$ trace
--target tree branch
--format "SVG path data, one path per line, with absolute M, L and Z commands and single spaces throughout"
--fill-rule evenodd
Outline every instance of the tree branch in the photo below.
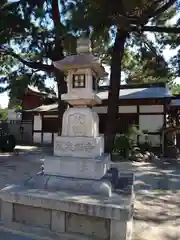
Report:
M 60 16 L 58 0 L 52 0 L 52 19 L 54 24 L 55 36 L 55 47 L 52 58 L 54 62 L 55 61 L 60 60 L 64 58 L 62 43 L 62 34 L 63 36 L 62 29 Z
M 154 12 L 151 12 L 150 16 L 149 14 L 150 18 L 155 17 L 159 15 L 169 9 L 176 1 L 177 0 L 169 0 L 166 4 L 161 7 Z
M 141 18 L 140 19 L 138 22 L 138 24 L 145 24 L 143 23 L 150 21 L 148 20 L 154 17 L 156 17 L 164 12 L 170 8 L 176 1 L 177 0 L 169 0 L 168 2 L 154 11 L 150 11 L 149 14 L 146 15 Z
M 144 32 L 145 31 L 153 32 L 170 33 L 180 33 L 180 27 L 168 27 L 152 26 L 142 26 L 140 30 Z
M 31 68 L 43 71 L 48 72 L 50 73 L 54 71 L 54 67 L 53 65 L 49 65 L 38 62 L 35 62 L 27 61 L 23 59 L 17 54 L 11 51 L 5 50 L 2 51 L 2 49 L 0 49 L 0 52 L 3 52 L 3 54 L 8 55 L 9 55 L 15 58 L 28 67 Z

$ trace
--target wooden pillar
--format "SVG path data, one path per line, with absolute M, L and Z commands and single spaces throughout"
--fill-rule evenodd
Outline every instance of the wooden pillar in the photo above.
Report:
M 162 131 L 161 136 L 161 152 L 164 156 L 165 145 L 166 147 L 166 140 L 165 133 L 166 132 Z M 166 128 L 167 126 L 167 112 L 168 114 L 167 107 L 167 103 L 164 103 L 164 119 L 163 128 Z
M 44 125 L 44 116 L 41 112 L 40 116 L 41 115 L 42 124 L 41 127 L 41 145 L 43 145 L 43 139 Z
M 140 121 L 139 119 L 140 115 L 140 107 L 141 106 L 137 105 L 137 111 L 138 121 L 137 128 L 139 131 L 140 127 L 139 125 Z M 139 144 L 139 133 L 137 136 L 137 144 Z

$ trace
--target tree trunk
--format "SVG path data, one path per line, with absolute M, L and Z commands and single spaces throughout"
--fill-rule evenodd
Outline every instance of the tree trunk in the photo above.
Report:
M 55 33 L 55 46 L 53 50 L 52 56 L 52 60 L 55 61 L 62 60 L 64 57 L 63 49 L 61 41 L 62 32 L 61 31 L 61 27 L 60 14 L 59 9 L 58 0 L 52 0 L 52 17 L 54 25 Z M 62 134 L 61 133 L 62 127 L 62 120 L 63 114 L 67 107 L 67 104 L 63 101 L 61 100 L 61 96 L 62 94 L 67 92 L 67 85 L 64 78 L 64 73 L 59 71 L 60 70 L 55 69 L 54 72 L 57 84 L 58 94 L 58 135 Z
M 57 81 L 58 95 L 58 135 L 61 135 L 62 129 L 62 118 L 65 111 L 67 107 L 67 103 L 61 100 L 61 96 L 62 94 L 67 92 L 67 84 L 64 80 L 64 75 L 63 73 L 58 71 L 59 70 L 55 70 L 58 72 L 55 73 Z
M 105 136 L 105 151 L 109 153 L 111 153 L 113 149 L 116 132 L 116 123 L 118 115 L 119 95 L 120 86 L 121 80 L 121 65 L 124 52 L 124 48 L 126 40 L 128 33 L 127 31 L 119 30 L 118 29 L 116 36 L 115 42 L 113 48 L 111 58 L 111 67 L 110 84 L 109 88 L 108 105 L 107 115 L 106 119 Z

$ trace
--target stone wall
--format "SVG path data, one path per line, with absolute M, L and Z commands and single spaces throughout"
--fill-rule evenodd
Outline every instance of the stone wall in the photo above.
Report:
M 97 217 L 77 214 L 75 213 L 66 212 L 55 210 L 29 206 L 22 205 L 17 203 L 12 204 L 7 202 L 2 202 L 1 215 L 1 220 L 6 224 L 13 227 L 17 224 L 21 224 L 25 226 L 33 227 L 37 228 L 38 227 L 52 231 L 52 232 L 72 234 L 75 238 L 73 239 L 79 239 L 78 236 L 84 235 L 86 240 L 86 237 L 90 237 L 90 239 L 109 240 L 121 240 L 129 239 L 131 234 L 132 226 L 132 219 L 129 219 L 129 221 L 118 221 L 106 218 Z

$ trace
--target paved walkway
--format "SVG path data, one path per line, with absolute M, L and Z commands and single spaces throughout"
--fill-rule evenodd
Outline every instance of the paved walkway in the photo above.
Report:
M 154 239 L 161 240 L 180 240 L 180 165 L 175 165 L 174 167 L 166 165 L 159 166 L 138 164 L 136 172 L 135 190 L 136 192 L 135 211 L 134 218 L 134 229 L 133 240 L 150 240 Z M 24 155 L 22 148 L 20 155 L 16 156 L 4 155 L 0 155 L 0 188 L 2 188 L 9 184 L 15 183 L 19 183 L 23 180 L 37 173 L 40 169 L 45 155 L 50 153 L 47 151 L 37 149 L 27 150 Z M 4 231 L 0 231 L 0 239 L 6 240 L 32 240 L 31 238 L 14 234 L 8 233 Z

